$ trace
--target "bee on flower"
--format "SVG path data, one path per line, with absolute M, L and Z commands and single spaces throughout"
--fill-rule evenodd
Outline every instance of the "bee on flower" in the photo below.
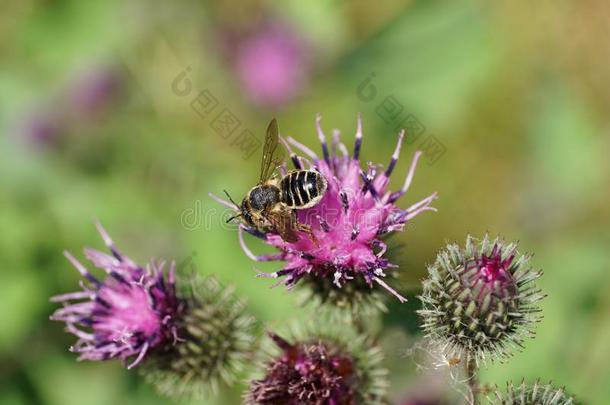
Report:
M 282 138 L 278 130 L 271 142 L 274 147 L 280 143 L 284 148 L 276 147 L 273 153 L 278 155 L 270 161 L 278 162 L 278 183 L 292 189 L 286 192 L 279 188 L 276 197 L 269 200 L 275 205 L 283 205 L 284 220 L 279 221 L 276 214 L 265 215 L 263 210 L 263 220 L 274 226 L 257 226 L 249 219 L 241 204 L 211 196 L 229 208 L 235 209 L 243 219 L 239 229 L 239 241 L 247 256 L 256 261 L 285 261 L 282 269 L 270 274 L 260 272 L 260 277 L 280 278 L 289 289 L 302 280 L 314 284 L 312 290 L 321 291 L 323 295 L 319 300 L 346 300 L 346 295 L 353 297 L 372 294 L 374 286 L 380 286 L 402 302 L 407 300 L 385 281 L 388 274 L 398 268 L 384 256 L 388 248 L 383 237 L 404 229 L 406 224 L 424 211 L 436 211 L 430 204 L 437 198 L 436 192 L 406 208 L 400 208 L 397 203 L 409 190 L 421 152 L 415 153 L 402 187 L 397 192 L 388 190 L 389 180 L 397 163 L 404 138 L 404 130 L 398 136 L 397 145 L 387 166 L 383 169 L 380 166 L 370 163 L 363 169 L 359 157 L 363 139 L 362 119 L 358 116 L 355 144 L 351 155 L 340 140 L 339 131 L 334 131 L 330 145 L 321 127 L 321 115 L 316 116 L 316 128 L 323 155 L 320 157 L 309 148 L 290 137 Z M 259 238 L 280 251 L 272 255 L 257 255 L 249 249 L 244 240 L 244 231 Z M 302 186 L 298 181 L 284 183 L 284 180 L 294 173 L 311 173 L 312 183 Z M 295 206 L 286 200 L 300 194 L 302 200 L 310 201 L 308 190 L 315 194 L 315 204 Z M 287 151 L 294 170 L 288 171 L 280 153 Z M 271 153 L 266 145 L 263 155 L 263 168 L 265 168 Z M 354 307 L 359 304 L 348 297 L 345 305 Z M 300 150 L 305 156 L 298 156 L 294 150 Z M 267 146 L 269 143 L 269 131 L 267 137 Z

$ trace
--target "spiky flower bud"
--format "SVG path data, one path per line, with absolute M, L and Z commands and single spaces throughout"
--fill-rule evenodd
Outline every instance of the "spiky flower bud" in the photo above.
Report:
M 468 236 L 464 250 L 456 244 L 451 244 L 439 253 L 434 264 L 428 267 L 429 276 L 423 283 L 423 294 L 419 297 L 424 307 L 418 312 L 422 319 L 422 328 L 429 339 L 441 348 L 447 358 L 478 362 L 488 359 L 504 358 L 511 355 L 511 349 L 522 346 L 524 338 L 533 335 L 533 325 L 540 320 L 538 303 L 544 296 L 533 282 L 541 276 L 542 271 L 535 271 L 528 267 L 529 256 L 519 254 L 515 243 L 506 244 L 499 239 L 491 240 L 487 235 L 479 242 Z
M 338 331 L 327 333 L 334 328 L 325 328 L 325 333 L 310 333 L 290 341 L 273 333 L 269 335 L 277 348 L 265 362 L 263 376 L 252 381 L 246 396 L 246 403 L 250 405 L 256 404 L 267 405 L 346 405 L 365 404 L 369 405 L 382 404 L 387 387 L 386 370 L 379 367 L 382 357 L 380 349 L 369 345 L 365 339 L 345 330 L 340 335 Z
M 539 379 L 532 384 L 526 384 L 523 380 L 519 386 L 515 386 L 512 382 L 508 382 L 506 392 L 502 392 L 496 390 L 494 397 L 488 397 L 490 405 L 576 405 L 577 403 L 573 397 L 566 393 L 564 388 L 556 388 L 550 382 L 547 384 L 541 384 Z
M 183 279 L 181 283 L 180 296 L 184 305 L 183 315 L 177 320 L 177 329 L 180 340 L 179 344 L 166 346 L 144 364 L 142 371 L 147 380 L 156 386 L 159 392 L 175 397 L 184 395 L 202 397 L 217 392 L 222 385 L 227 386 L 235 382 L 242 375 L 250 359 L 256 344 L 255 331 L 255 318 L 244 313 L 245 303 L 235 297 L 234 288 L 222 286 L 215 277 L 204 278 L 194 273 L 190 280 Z

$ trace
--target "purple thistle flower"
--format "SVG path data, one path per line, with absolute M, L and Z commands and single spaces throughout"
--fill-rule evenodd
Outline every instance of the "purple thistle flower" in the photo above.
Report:
M 78 337 L 76 344 L 69 349 L 80 354 L 79 360 L 91 360 L 95 361 L 119 358 L 128 364 L 126 368 L 131 369 L 140 363 L 151 350 L 166 342 L 175 343 L 178 339 L 177 330 L 174 323 L 181 309 L 181 305 L 175 294 L 174 263 L 171 264 L 167 279 L 163 276 L 163 263 L 152 263 L 145 268 L 139 266 L 128 257 L 121 254 L 100 224 L 95 225 L 113 256 L 89 248 L 85 249 L 86 258 L 96 267 L 103 269 L 107 274 L 106 278 L 102 281 L 89 272 L 83 265 L 68 252 L 64 253 L 67 258 L 88 282 L 81 282 L 82 291 L 60 295 L 50 298 L 54 302 L 61 302 L 65 305 L 56 311 L 49 319 L 65 322 L 67 331 Z
M 275 362 L 269 365 L 268 374 L 264 379 L 256 381 L 252 384 L 251 393 L 253 403 L 264 404 L 302 404 L 311 399 L 311 403 L 346 404 L 351 404 L 355 402 L 356 380 L 353 360 L 344 354 L 336 352 L 326 344 L 322 342 L 291 344 L 276 334 L 271 334 L 271 338 L 283 352 Z
M 303 336 L 293 337 L 292 342 L 273 333 L 268 334 L 274 344 L 273 353 L 263 363 L 264 372 L 262 376 L 251 381 L 245 400 L 246 404 L 277 405 L 344 405 L 367 404 L 371 405 L 384 403 L 387 386 L 387 370 L 380 367 L 382 356 L 380 349 L 371 345 L 364 337 L 356 335 L 348 328 L 339 333 L 333 326 L 326 326 L 322 329 L 318 324 L 319 332 L 300 332 Z
M 69 100 L 67 107 L 71 110 L 70 113 L 73 114 L 75 119 L 87 120 L 96 117 L 109 107 L 114 100 L 118 96 L 123 85 L 120 75 L 116 70 L 111 68 L 101 66 L 93 68 L 86 72 L 71 85 L 66 96 Z
M 90 69 L 76 79 L 70 81 L 64 89 L 49 100 L 43 102 L 41 106 L 32 111 L 27 113 L 17 125 L 19 132 L 29 144 L 35 147 L 60 147 L 65 137 L 71 133 L 81 133 L 79 125 L 91 126 L 108 111 L 114 101 L 118 101 L 123 85 L 123 77 L 116 69 L 103 66 L 99 66 Z
M 201 399 L 218 394 L 220 388 L 232 385 L 241 379 L 258 344 L 258 328 L 256 319 L 245 312 L 246 303 L 235 295 L 235 287 L 222 285 L 214 276 L 204 277 L 195 272 L 189 277 L 178 277 L 178 294 L 185 308 L 176 323 L 181 341 L 174 345 L 165 345 L 146 361 L 140 369 L 148 382 L 152 383 L 160 393 L 177 398 L 188 396 Z
M 29 115 L 20 126 L 20 132 L 24 135 L 25 141 L 35 147 L 46 147 L 55 143 L 61 135 L 64 129 L 62 128 L 57 116 L 49 111 L 38 111 Z
M 276 106 L 284 104 L 292 100 L 300 94 L 308 81 L 309 69 L 309 50 L 303 39 L 286 23 L 270 21 L 264 24 L 242 40 L 235 50 L 234 68 L 246 92 L 253 102 L 265 106 Z
M 259 272 L 259 276 L 275 278 L 284 277 L 283 283 L 290 288 L 303 279 L 322 279 L 337 288 L 341 288 L 347 283 L 361 283 L 371 289 L 376 282 L 403 302 L 407 300 L 385 282 L 386 270 L 398 268 L 384 257 L 387 247 L 382 238 L 391 232 L 403 230 L 406 223 L 419 214 L 427 210 L 437 211 L 429 205 L 438 195 L 434 193 L 406 209 L 399 208 L 395 203 L 409 190 L 421 152 L 416 152 L 401 190 L 393 192 L 388 190 L 389 179 L 398 160 L 405 131 L 400 132 L 396 148 L 388 165 L 384 171 L 377 165 L 369 163 L 366 171 L 361 168 L 359 157 L 362 140 L 362 122 L 359 114 L 353 155 L 349 156 L 347 149 L 339 139 L 339 132 L 335 129 L 330 147 L 320 126 L 321 116 L 316 117 L 316 127 L 323 154 L 321 158 L 308 148 L 289 137 L 284 144 L 296 169 L 311 169 L 319 171 L 327 180 L 328 188 L 321 202 L 312 208 L 297 211 L 298 221 L 311 227 L 317 241 L 312 241 L 301 231 L 299 241 L 293 243 L 285 242 L 276 232 L 263 234 L 242 224 L 239 229 L 240 244 L 247 255 L 257 261 L 284 260 L 287 264 L 280 270 L 271 274 Z M 244 242 L 242 229 L 280 250 L 279 254 L 260 256 L 253 254 Z M 235 210 L 233 204 L 212 195 L 219 202 Z M 307 157 L 299 157 L 292 150 L 291 146 L 300 149 Z M 287 170 L 283 166 L 282 175 Z

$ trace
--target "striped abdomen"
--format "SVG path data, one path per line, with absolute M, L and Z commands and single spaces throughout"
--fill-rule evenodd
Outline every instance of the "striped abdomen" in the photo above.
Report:
M 311 170 L 299 170 L 290 172 L 282 178 L 280 183 L 281 195 L 281 200 L 289 207 L 295 209 L 303 209 L 311 207 L 317 204 L 323 196 L 327 187 L 327 183 L 324 177 L 318 172 Z

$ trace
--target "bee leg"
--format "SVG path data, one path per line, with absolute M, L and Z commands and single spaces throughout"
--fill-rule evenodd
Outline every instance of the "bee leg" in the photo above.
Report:
M 309 225 L 296 222 L 296 229 L 299 231 L 306 233 L 307 237 L 313 242 L 316 247 L 319 247 L 318 241 Z

